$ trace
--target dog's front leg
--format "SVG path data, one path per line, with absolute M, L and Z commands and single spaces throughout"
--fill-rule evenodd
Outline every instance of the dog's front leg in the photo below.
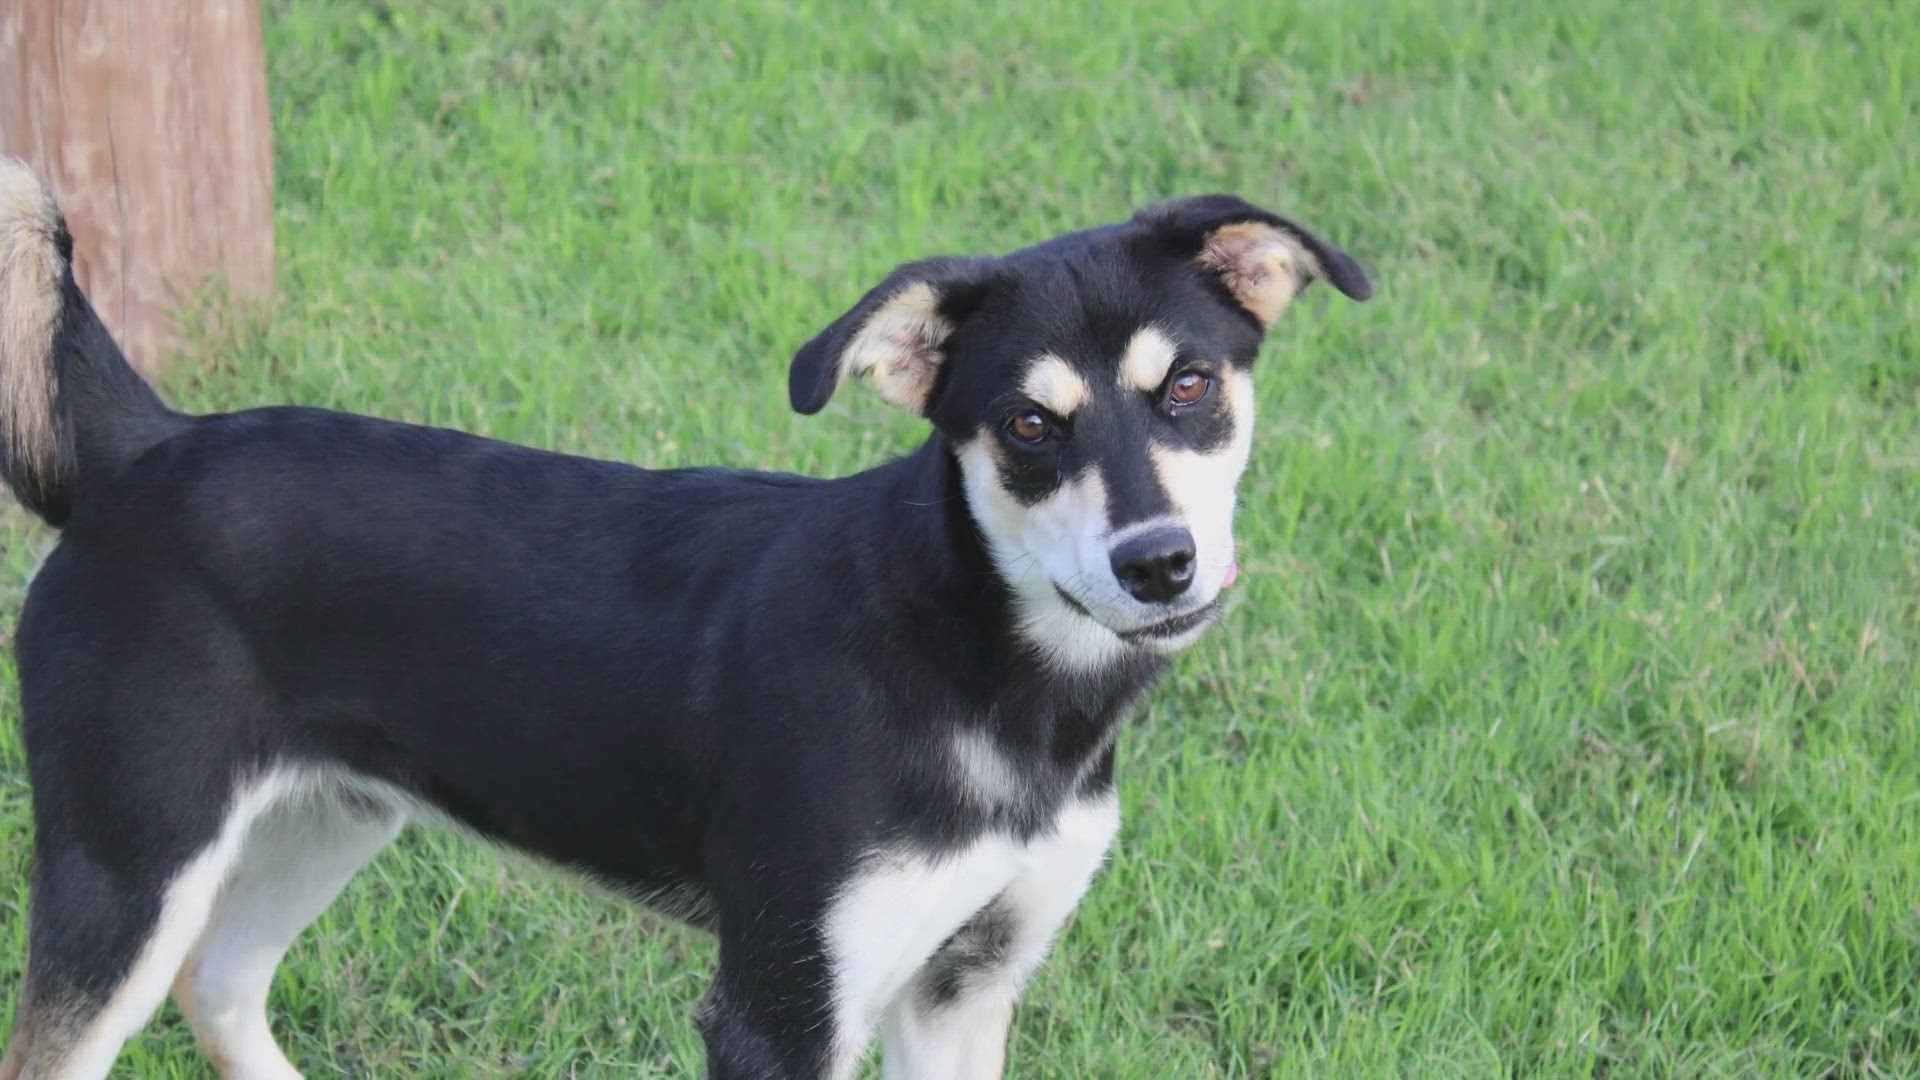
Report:
M 998 1080 L 1003 1074 L 1007 1042 L 1016 1000 L 1103 861 L 1119 823 L 1119 809 L 1111 790 L 1098 797 L 1071 805 L 1062 812 L 1051 835 L 1036 841 L 1023 871 L 933 954 L 888 1005 L 880 1027 L 886 1080 Z
M 832 1075 L 835 1037 L 830 967 L 818 932 L 819 913 L 768 905 L 753 919 L 720 926 L 720 965 L 700 1010 L 699 1027 L 707 1048 L 709 1080 L 818 1080 Z
M 1018 877 L 1027 860 L 1026 846 L 994 835 L 957 848 L 931 849 L 909 844 L 872 852 L 826 888 L 806 891 L 821 896 L 819 904 L 798 903 L 795 890 L 769 890 L 769 882 L 823 880 L 815 875 L 778 872 L 761 865 L 748 897 L 730 897 L 719 925 L 721 965 L 702 1012 L 701 1027 L 708 1047 L 711 1076 L 719 1080 L 819 1077 L 842 1080 L 854 1075 L 877 1023 L 938 950 L 964 932 Z M 1045 917 L 1046 930 L 1025 933 L 1047 937 L 1060 918 Z M 1044 942 L 1030 949 L 1036 963 Z

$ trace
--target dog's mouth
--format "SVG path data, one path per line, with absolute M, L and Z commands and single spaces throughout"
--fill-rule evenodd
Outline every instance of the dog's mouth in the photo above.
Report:
M 1222 606 L 1220 599 L 1216 599 L 1192 611 L 1143 626 L 1125 630 L 1115 630 L 1116 635 L 1128 641 L 1143 642 L 1177 638 L 1201 628 L 1213 621 L 1219 614 Z M 1068 606 L 1081 615 L 1104 624 L 1082 603 L 1056 583 L 1055 591 Z
M 1196 610 L 1143 627 L 1119 633 L 1122 638 L 1136 641 L 1175 638 L 1188 634 L 1207 625 L 1218 616 L 1222 604 L 1217 599 Z

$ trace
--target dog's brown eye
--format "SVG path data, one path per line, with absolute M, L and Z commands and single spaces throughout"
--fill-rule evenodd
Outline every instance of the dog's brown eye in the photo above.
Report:
M 1210 388 L 1211 381 L 1208 376 L 1196 370 L 1187 370 L 1175 376 L 1168 388 L 1168 398 L 1174 405 L 1190 405 L 1204 397 Z
M 1036 443 L 1045 439 L 1051 432 L 1051 424 L 1044 415 L 1036 411 L 1030 411 L 1015 416 L 1009 423 L 1009 429 L 1015 437 L 1025 442 Z

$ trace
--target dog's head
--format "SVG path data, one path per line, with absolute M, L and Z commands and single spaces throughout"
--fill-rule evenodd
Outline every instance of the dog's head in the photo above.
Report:
M 1024 634 L 1050 661 L 1064 668 L 1094 668 L 1136 647 L 1170 654 L 1194 642 L 1213 619 L 1236 566 L 1232 527 L 1236 486 L 1248 459 L 1254 421 L 1253 366 L 1262 339 L 1298 292 L 1320 277 L 1354 300 L 1371 296 L 1371 283 L 1354 258 L 1299 226 L 1228 195 L 1186 199 L 1141 213 L 1125 224 L 1072 233 L 1003 257 L 929 259 L 901 266 L 796 355 L 789 380 L 793 408 L 808 415 L 821 409 L 845 375 L 867 374 L 887 401 L 927 416 L 955 446 L 970 511 L 1012 596 Z

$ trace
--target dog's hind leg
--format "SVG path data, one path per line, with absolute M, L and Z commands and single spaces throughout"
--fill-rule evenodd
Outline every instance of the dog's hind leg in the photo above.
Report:
M 81 832 L 82 818 L 50 797 L 36 807 L 39 824 L 29 924 L 28 969 L 4 1080 L 96 1080 L 107 1075 L 126 1041 L 139 1031 L 165 998 L 170 983 L 205 926 L 250 822 L 277 794 L 270 785 L 254 785 L 226 802 L 226 811 L 200 812 L 190 799 L 142 806 L 140 816 L 118 815 L 112 827 Z
M 333 900 L 357 871 L 391 842 L 406 821 L 403 813 L 395 807 L 322 791 L 311 798 L 294 798 L 263 813 L 245 838 L 239 859 L 217 900 L 205 930 L 176 979 L 173 993 L 202 1047 L 227 1080 L 298 1080 L 300 1074 L 279 1049 L 270 1029 L 266 1006 L 275 971 L 294 940 Z

